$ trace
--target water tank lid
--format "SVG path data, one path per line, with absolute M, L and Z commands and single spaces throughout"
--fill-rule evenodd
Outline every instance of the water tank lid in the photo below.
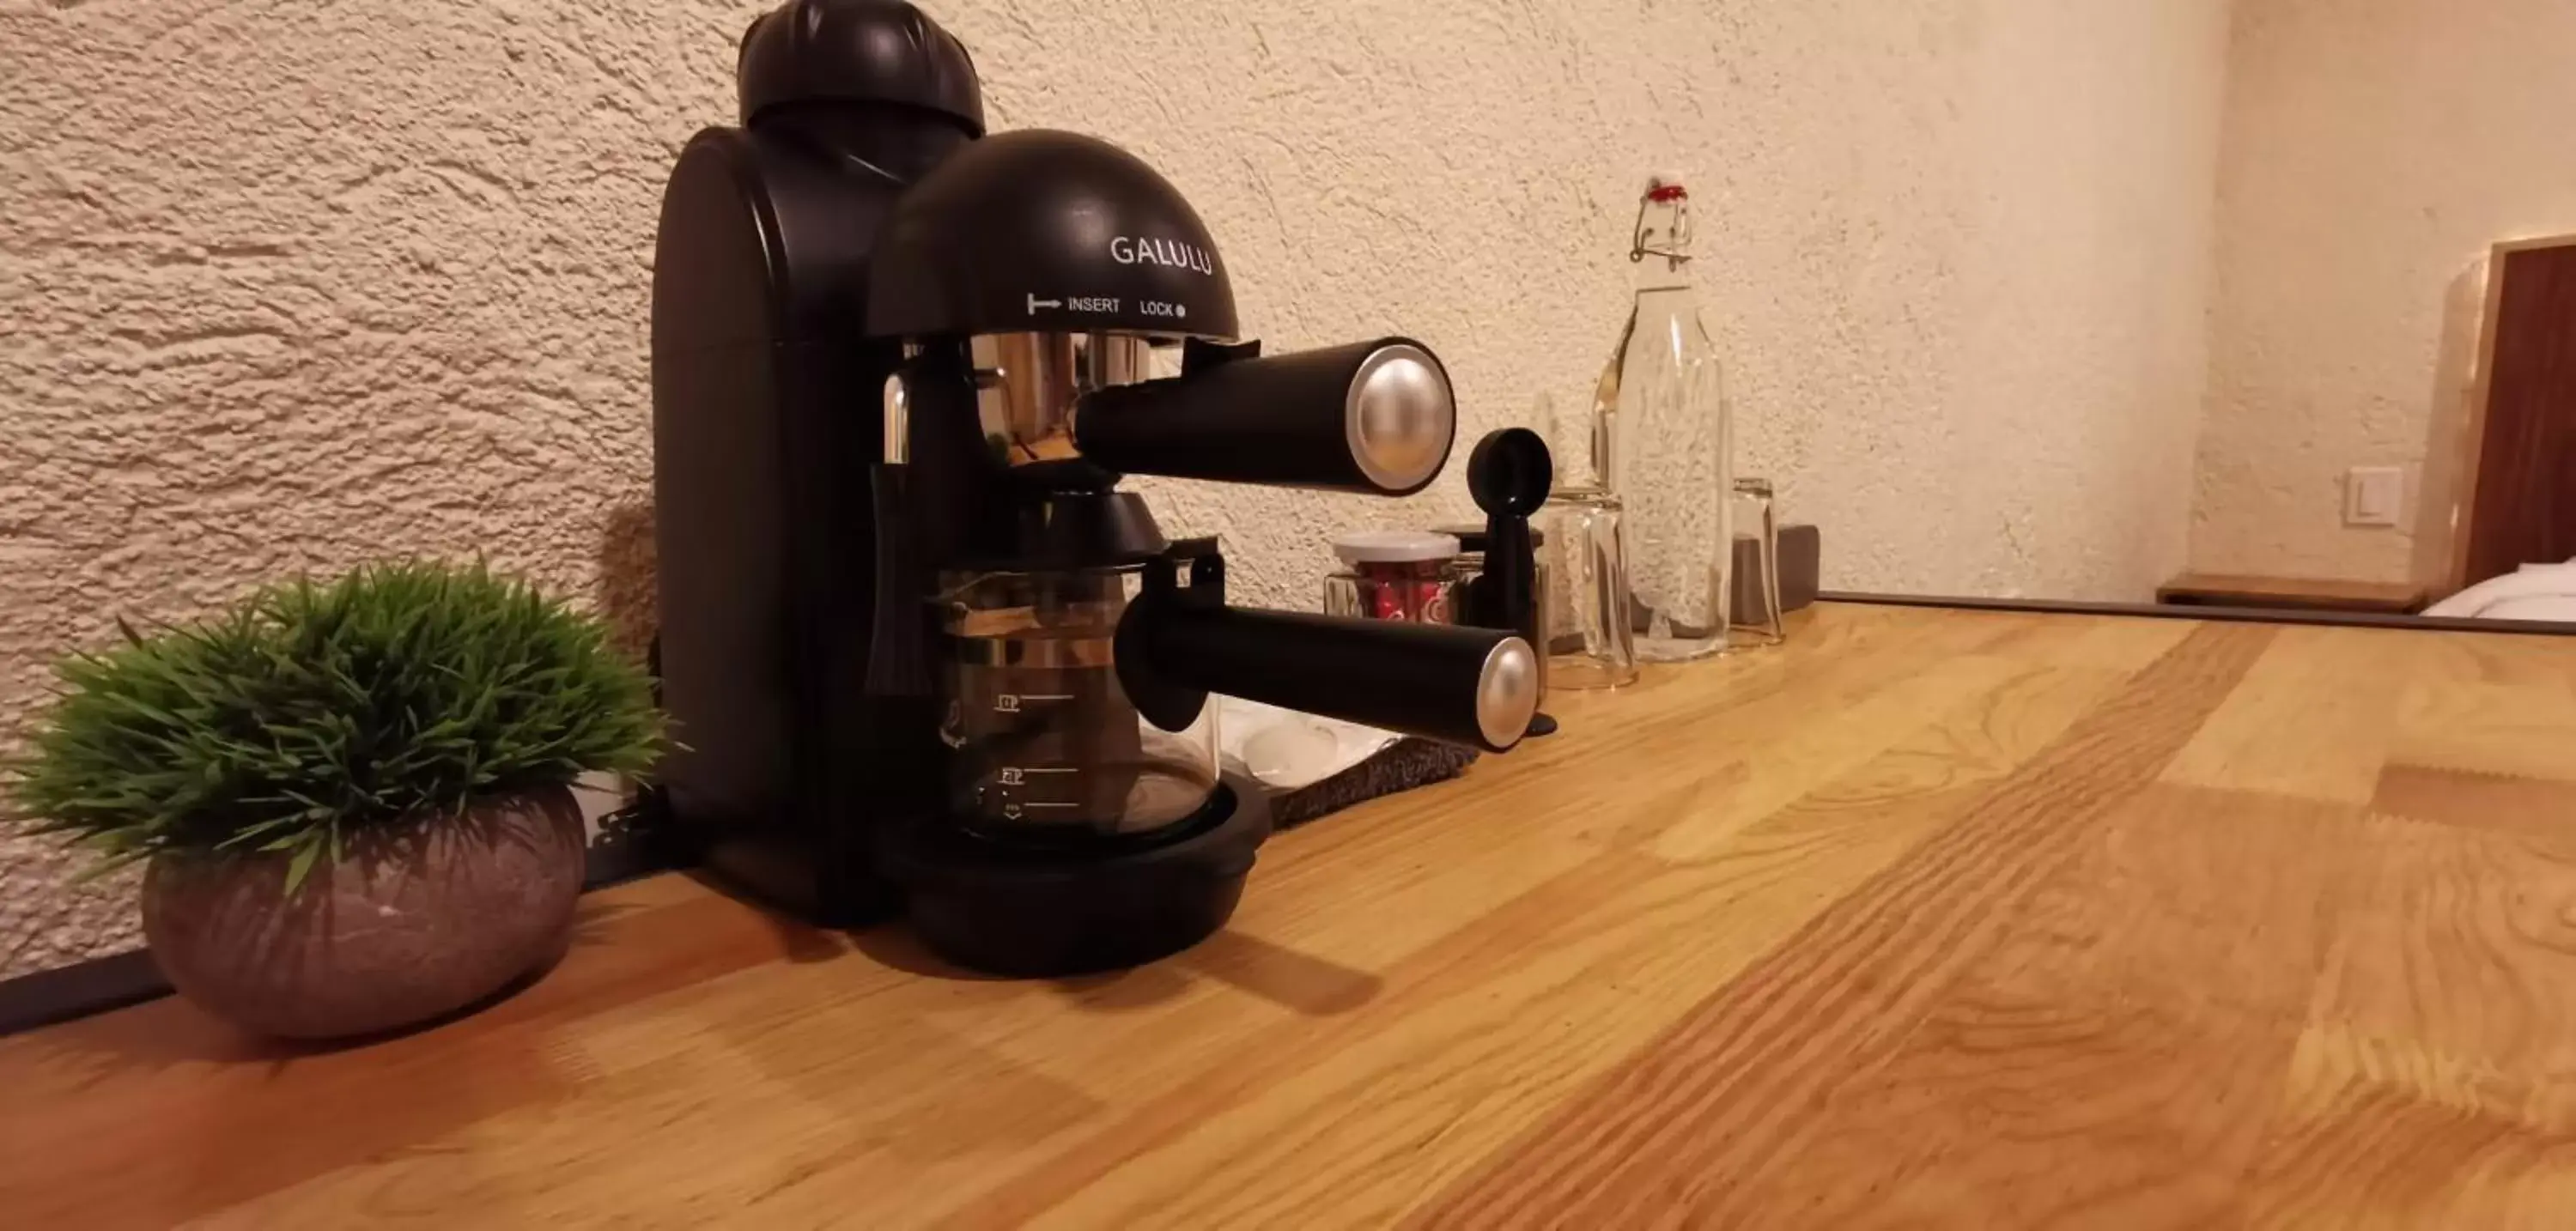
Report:
M 771 108 L 804 102 L 871 102 L 909 105 L 945 115 L 979 138 L 985 131 L 982 99 L 971 57 L 961 42 L 904 0 L 790 0 L 755 20 L 742 37 L 736 69 L 741 118 L 746 125 Z

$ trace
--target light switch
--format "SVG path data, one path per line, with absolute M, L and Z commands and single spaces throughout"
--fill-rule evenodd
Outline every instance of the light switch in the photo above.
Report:
M 2349 526 L 2392 527 L 2399 524 L 2403 499 L 2403 473 L 2398 467 L 2354 467 L 2348 471 L 2344 520 Z

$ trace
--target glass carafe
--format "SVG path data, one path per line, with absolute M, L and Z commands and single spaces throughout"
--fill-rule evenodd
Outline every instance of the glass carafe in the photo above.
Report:
M 1631 253 L 1640 270 L 1632 312 L 1595 392 L 1593 468 L 1623 508 L 1630 618 L 1634 623 L 1636 656 L 1647 661 L 1679 661 L 1717 653 L 1727 647 L 1732 556 L 1730 425 L 1716 349 L 1703 323 L 1688 271 L 1691 231 L 1686 193 L 1678 182 L 1658 176 L 1641 199 Z
M 952 572 L 941 575 L 944 722 L 941 737 L 951 748 L 947 812 L 962 825 L 991 839 L 1056 844 L 1153 832 L 1191 819 L 1210 796 L 1218 780 L 1216 707 L 1210 703 L 1185 730 L 1163 731 L 1139 715 L 1120 684 L 1113 647 L 1119 621 L 1142 581 L 1141 567 L 1033 572 Z

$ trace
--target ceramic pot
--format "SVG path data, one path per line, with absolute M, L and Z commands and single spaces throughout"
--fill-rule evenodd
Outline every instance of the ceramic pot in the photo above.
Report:
M 285 891 L 288 856 L 155 856 L 147 869 L 142 892 L 142 925 L 154 959 L 178 992 L 209 1012 L 255 1032 L 289 1038 L 326 1038 L 391 1030 L 447 1015 L 483 999 L 560 956 L 568 944 L 584 871 L 584 828 L 570 789 L 555 787 L 476 802 L 463 817 L 399 821 L 347 837 L 340 862 L 318 861 L 293 895 Z

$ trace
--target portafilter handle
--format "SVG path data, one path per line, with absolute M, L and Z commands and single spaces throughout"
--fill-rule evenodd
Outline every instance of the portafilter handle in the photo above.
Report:
M 1497 752 L 1510 749 L 1527 730 L 1540 697 L 1539 659 L 1531 644 L 1511 632 L 1223 606 L 1141 604 L 1130 608 L 1119 632 L 1119 672 L 1133 694 L 1172 684 Z M 1140 666 L 1150 679 L 1131 676 Z
M 1193 341 L 1182 376 L 1102 389 L 1084 396 L 1075 415 L 1074 445 L 1086 458 L 1116 472 L 1396 496 L 1419 492 L 1440 473 L 1455 441 L 1455 397 L 1445 370 L 1428 348 L 1410 339 L 1393 337 L 1271 357 L 1249 357 L 1258 345 L 1230 349 Z

